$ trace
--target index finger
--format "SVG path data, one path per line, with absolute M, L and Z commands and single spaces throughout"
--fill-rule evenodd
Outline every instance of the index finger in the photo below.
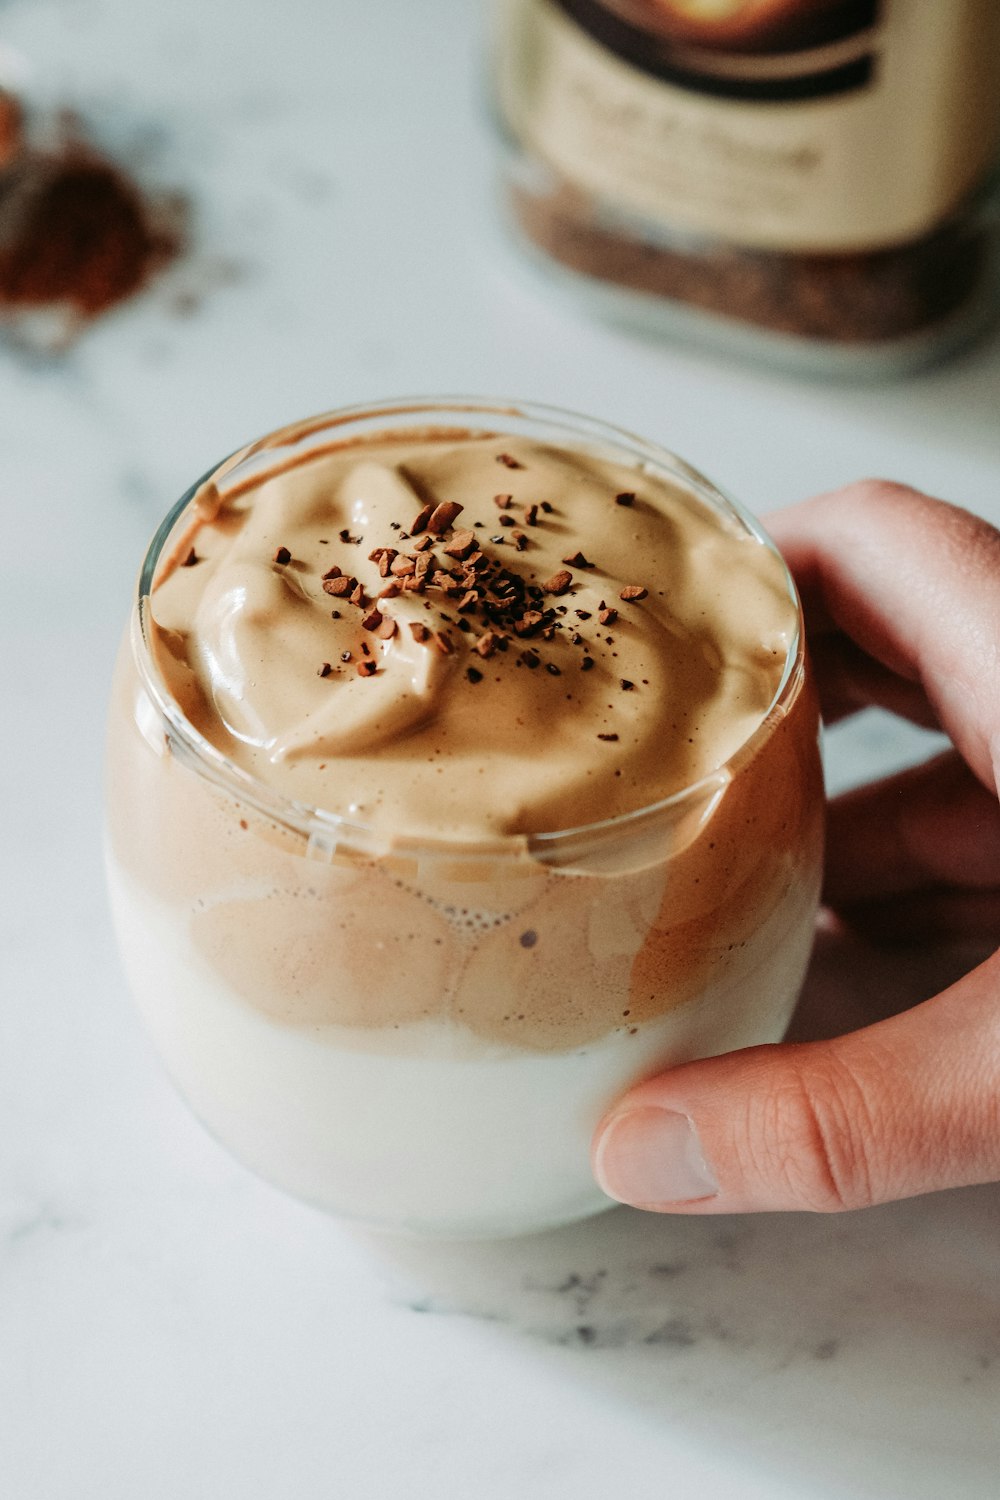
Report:
M 874 661 L 924 692 L 936 719 L 981 781 L 994 792 L 997 786 L 996 758 L 1000 744 L 1000 532 L 972 513 L 902 486 L 882 481 L 865 481 L 769 515 L 767 525 L 784 554 L 801 593 L 808 632 L 816 635 L 840 630 Z

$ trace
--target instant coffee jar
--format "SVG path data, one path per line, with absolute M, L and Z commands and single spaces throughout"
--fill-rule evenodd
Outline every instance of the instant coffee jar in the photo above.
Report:
M 948 353 L 984 328 L 1000 302 L 998 156 L 1000 144 L 1000 4 L 995 0 L 495 0 L 492 54 L 493 99 L 503 146 L 501 183 L 506 215 L 523 248 L 616 319 L 791 366 L 847 376 L 904 372 Z

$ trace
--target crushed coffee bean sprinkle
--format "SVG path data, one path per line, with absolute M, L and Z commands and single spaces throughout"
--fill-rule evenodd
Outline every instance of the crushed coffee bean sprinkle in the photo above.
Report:
M 572 574 L 566 570 L 560 570 L 554 574 L 541 585 L 542 589 L 547 593 L 561 595 L 568 591 L 573 582 Z
M 424 504 L 405 533 L 398 522 L 390 523 L 401 542 L 413 536 L 410 553 L 391 546 L 376 547 L 367 555 L 387 582 L 373 605 L 360 582 L 334 565 L 321 576 L 324 592 L 348 600 L 365 611 L 361 626 L 386 642 L 398 634 L 399 623 L 377 606 L 381 601 L 402 595 L 437 593 L 452 602 L 457 620 L 435 608 L 429 596 L 422 603 L 442 622 L 470 635 L 469 646 L 483 660 L 508 649 L 507 631 L 521 638 L 536 636 L 540 642 L 553 642 L 563 627 L 567 606 L 546 604 L 546 597 L 567 594 L 575 583 L 570 568 L 591 569 L 596 565 L 578 549 L 561 558 L 567 567 L 537 583 L 504 565 L 497 556 L 482 552 L 474 529 L 485 530 L 482 520 L 455 531 L 453 526 L 465 507 L 454 501 Z M 513 495 L 504 492 L 493 497 L 502 531 L 489 538 L 494 547 L 510 541 L 522 552 L 530 543 L 517 524 Z M 417 622 L 408 622 L 411 637 L 420 645 L 431 644 L 444 656 L 455 654 L 456 644 L 447 631 Z M 560 677 L 563 668 L 529 648 L 518 655 L 516 664 L 534 670 L 543 664 L 548 675 Z M 576 629 L 562 637 L 581 652 L 580 669 L 586 673 L 596 667 L 584 636 Z M 539 513 L 554 514 L 552 503 L 540 500 L 523 506 L 524 521 L 530 526 L 538 525 Z M 372 676 L 378 670 L 367 643 L 362 643 L 363 659 L 358 664 L 359 675 Z M 619 598 L 630 603 L 647 597 L 648 589 L 637 583 L 623 587 Z M 606 626 L 617 622 L 618 611 L 601 600 L 597 619 Z M 290 548 L 280 547 L 273 560 L 282 567 L 292 560 Z M 344 544 L 357 544 L 362 540 L 343 528 L 338 535 Z M 476 667 L 465 668 L 470 682 L 483 681 L 483 673 Z M 593 611 L 579 609 L 572 612 L 581 623 L 592 619 Z M 616 503 L 630 505 L 635 496 L 626 491 L 615 497 Z M 635 683 L 620 677 L 621 691 L 634 691 Z M 444 560 L 443 565 L 431 550 L 437 538 Z M 329 676 L 336 669 L 324 662 L 318 675 Z M 345 664 L 353 659 L 349 650 L 339 657 Z M 599 734 L 600 739 L 617 740 L 617 734 Z M 470 617 L 480 618 L 480 635 Z M 193 547 L 185 566 L 196 561 Z M 509 455 L 500 455 L 498 461 L 506 463 Z M 523 467 L 514 459 L 508 467 Z
M 446 501 L 436 506 L 432 511 L 426 525 L 427 530 L 437 535 L 443 534 L 453 523 L 464 507 L 456 502 Z

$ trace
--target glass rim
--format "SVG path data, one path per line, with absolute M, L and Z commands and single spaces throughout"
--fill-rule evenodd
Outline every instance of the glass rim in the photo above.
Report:
M 670 449 L 615 425 L 555 405 L 516 399 L 463 396 L 411 396 L 340 407 L 280 428 L 241 447 L 205 472 L 170 508 L 153 535 L 140 569 L 130 624 L 132 656 L 142 684 L 170 732 L 171 746 L 182 746 L 184 763 L 225 792 L 240 799 L 270 820 L 309 838 L 309 844 L 330 850 L 340 846 L 405 854 L 427 853 L 454 858 L 527 853 L 546 864 L 577 852 L 577 846 L 642 832 L 649 823 L 713 799 L 732 779 L 737 765 L 753 757 L 771 732 L 774 718 L 796 691 L 804 670 L 805 648 L 802 611 L 798 590 L 780 550 L 753 513 Z M 419 430 L 431 432 L 449 414 L 466 418 L 477 416 L 547 427 L 551 438 L 569 442 L 596 441 L 684 486 L 704 506 L 735 521 L 778 560 L 797 619 L 778 686 L 759 723 L 719 766 L 666 796 L 630 811 L 565 828 L 526 834 L 488 835 L 475 839 L 418 834 L 388 837 L 376 824 L 293 798 L 233 762 L 189 721 L 159 673 L 149 641 L 147 625 L 154 576 L 164 548 L 178 522 L 204 484 L 232 474 L 259 453 L 288 451 L 274 443 L 303 443 L 320 433 L 355 423 L 416 417 L 426 419 Z

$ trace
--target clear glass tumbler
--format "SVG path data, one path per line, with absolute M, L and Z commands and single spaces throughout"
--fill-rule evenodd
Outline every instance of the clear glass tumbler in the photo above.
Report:
M 794 1006 L 810 950 L 820 880 L 823 797 L 817 711 L 799 623 L 775 698 L 759 727 L 729 760 L 699 781 L 638 811 L 584 827 L 470 844 L 382 835 L 335 812 L 294 802 L 232 764 L 188 720 L 156 668 L 149 632 L 150 591 L 158 565 L 183 529 L 197 485 L 169 512 L 147 552 L 116 674 L 107 759 L 107 868 L 117 937 L 130 987 L 169 1073 L 197 1116 L 238 1159 L 276 1185 L 336 1214 L 386 1229 L 454 1236 L 512 1235 L 580 1218 L 609 1206 L 589 1172 L 589 1145 L 596 1122 L 625 1087 L 673 1063 L 780 1038 Z M 483 427 L 601 453 L 678 484 L 712 514 L 773 548 L 756 521 L 670 452 L 595 421 L 522 403 L 427 399 L 345 410 L 287 430 L 228 459 L 213 475 L 222 491 L 313 448 L 415 425 L 431 433 Z

